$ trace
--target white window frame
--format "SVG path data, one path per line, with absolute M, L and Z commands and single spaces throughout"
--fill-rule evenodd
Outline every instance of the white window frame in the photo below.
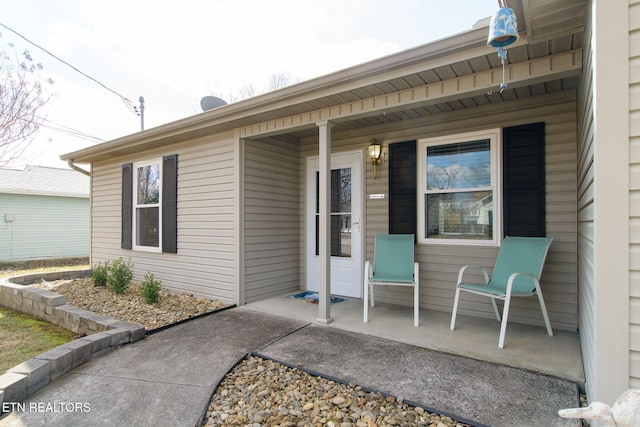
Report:
M 163 166 L 162 157 L 133 163 L 132 196 L 133 200 L 132 209 L 132 250 L 148 252 L 161 253 L 162 249 L 162 186 Z M 154 207 L 158 207 L 158 246 L 145 246 L 137 245 L 138 228 L 137 219 L 137 209 L 140 207 L 149 208 Z M 158 165 L 159 181 L 159 196 L 157 204 L 152 204 L 138 205 L 138 174 L 137 172 L 140 167 Z
M 419 155 L 418 168 L 418 193 L 417 208 L 419 243 L 432 244 L 447 244 L 475 246 L 497 246 L 501 240 L 503 225 L 501 179 L 502 174 L 501 151 L 501 129 L 493 129 L 418 140 L 418 151 Z M 426 227 L 427 221 L 425 196 L 430 193 L 427 189 L 427 148 L 432 146 L 475 141 L 487 138 L 490 142 L 490 152 L 491 170 L 490 174 L 491 186 L 484 188 L 492 190 L 493 208 L 493 234 L 491 239 L 482 240 L 468 239 L 426 238 Z M 455 189 L 455 192 L 478 191 L 478 188 L 469 188 L 467 189 Z

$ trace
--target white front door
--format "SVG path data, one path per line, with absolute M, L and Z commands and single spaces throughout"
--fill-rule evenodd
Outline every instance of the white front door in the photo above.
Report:
M 362 298 L 363 242 L 362 213 L 363 203 L 362 151 L 331 155 L 331 294 Z M 319 206 L 318 202 L 319 176 L 319 158 L 309 158 L 307 162 L 306 207 L 307 216 L 306 239 L 307 269 L 306 277 L 308 290 L 319 291 L 319 251 L 318 246 Z

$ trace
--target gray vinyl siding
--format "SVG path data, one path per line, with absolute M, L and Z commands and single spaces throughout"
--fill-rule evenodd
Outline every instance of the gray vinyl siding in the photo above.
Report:
M 92 264 L 121 257 L 132 262 L 136 280 L 142 280 L 148 270 L 168 289 L 233 303 L 236 279 L 234 267 L 236 262 L 235 245 L 234 216 L 236 211 L 234 203 L 234 155 L 232 134 L 225 134 L 165 148 L 161 151 L 140 153 L 135 158 L 122 158 L 115 161 L 93 164 L 92 197 Z M 151 159 L 178 153 L 178 253 L 155 253 L 120 249 L 121 219 L 121 166 L 125 163 Z
M 245 145 L 244 187 L 245 193 L 244 211 L 245 225 L 244 233 L 245 299 L 247 303 L 283 293 L 296 291 L 299 287 L 298 257 L 300 240 L 298 226 L 299 199 L 298 194 L 298 144 L 279 141 L 247 141 Z
M 89 256 L 89 199 L 85 197 L 67 197 L 35 195 L 7 194 L 1 193 L 0 198 L 0 261 L 7 261 L 80 257 Z M 5 214 L 13 215 L 13 221 L 9 222 L 5 221 Z
M 589 390 L 592 383 L 588 380 L 595 377 L 593 361 L 595 328 L 594 321 L 594 300 L 595 293 L 593 280 L 594 276 L 593 264 L 594 252 L 594 173 L 593 169 L 594 153 L 593 87 L 593 73 L 592 66 L 593 60 L 591 38 L 591 15 L 588 13 L 583 44 L 583 73 L 579 88 L 578 106 L 578 166 L 578 244 L 579 270 L 578 274 L 579 302 L 580 309 L 579 318 L 580 340 L 583 357 L 583 362 L 587 383 L 587 394 L 593 396 L 593 390 Z
M 630 287 L 629 291 L 630 303 L 630 370 L 629 388 L 640 388 L 640 175 L 638 171 L 640 167 L 640 1 L 630 1 L 630 37 L 629 41 L 630 47 L 630 128 L 630 248 Z
M 577 182 L 576 159 L 577 136 L 576 121 L 576 92 L 570 92 L 508 102 L 437 115 L 425 119 L 407 120 L 400 125 L 372 127 L 369 134 L 348 136 L 333 134 L 332 139 L 332 152 L 365 148 L 370 138 L 375 138 L 386 147 L 389 143 L 539 122 L 546 122 L 546 212 L 547 234 L 554 238 L 542 278 L 541 285 L 553 327 L 573 331 L 577 330 L 577 231 L 576 192 Z M 421 296 L 421 307 L 448 312 L 452 309 L 457 273 L 460 267 L 467 264 L 493 266 L 498 248 L 490 247 L 419 244 L 416 248 L 416 260 L 420 262 Z M 388 232 L 388 164 L 384 163 L 378 171 L 378 177 L 374 179 L 371 165 L 365 161 L 366 252 L 368 260 L 373 257 L 374 234 Z M 515 322 L 544 325 L 537 298 L 518 298 L 513 301 L 510 319 Z M 466 294 L 460 304 L 460 313 L 484 317 L 495 318 L 489 299 Z M 376 295 L 383 301 L 411 306 L 411 291 L 393 289 L 387 291 L 381 290 Z M 304 141 L 301 145 L 300 175 L 301 191 L 305 188 L 304 182 L 306 157 L 317 155 L 318 145 L 312 141 Z M 301 248 L 304 248 L 304 211 L 300 210 Z M 385 200 L 369 200 L 368 194 L 385 193 Z M 301 251 L 301 283 L 304 283 L 304 250 Z

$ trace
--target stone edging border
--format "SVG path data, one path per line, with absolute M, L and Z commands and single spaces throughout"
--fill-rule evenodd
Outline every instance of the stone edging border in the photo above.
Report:
M 28 286 L 36 281 L 69 279 L 90 276 L 91 270 L 71 270 L 67 271 L 11 277 L 7 279 L 0 279 L 0 305 L 19 311 L 50 322 L 76 333 L 85 336 L 52 349 L 14 367 L 0 375 L 0 408 L 4 402 L 21 402 L 41 388 L 92 358 L 128 343 L 137 341 L 145 337 L 146 332 L 143 326 L 117 320 L 66 304 L 65 296 L 47 290 Z

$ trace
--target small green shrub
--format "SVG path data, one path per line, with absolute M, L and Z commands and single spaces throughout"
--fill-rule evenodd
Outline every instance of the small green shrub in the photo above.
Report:
M 119 294 L 124 292 L 128 287 L 133 277 L 132 266 L 129 260 L 125 263 L 121 256 L 119 259 L 112 262 L 110 269 L 110 274 L 108 277 L 107 281 L 109 289 L 114 293 Z
M 104 264 L 100 263 L 92 269 L 91 277 L 93 281 L 95 286 L 104 287 L 107 283 L 108 274 L 109 270 L 109 261 L 106 261 Z
M 147 304 L 152 304 L 156 303 L 159 299 L 159 294 L 161 287 L 161 282 L 154 279 L 154 275 L 148 271 L 141 286 L 141 295 L 144 299 Z

